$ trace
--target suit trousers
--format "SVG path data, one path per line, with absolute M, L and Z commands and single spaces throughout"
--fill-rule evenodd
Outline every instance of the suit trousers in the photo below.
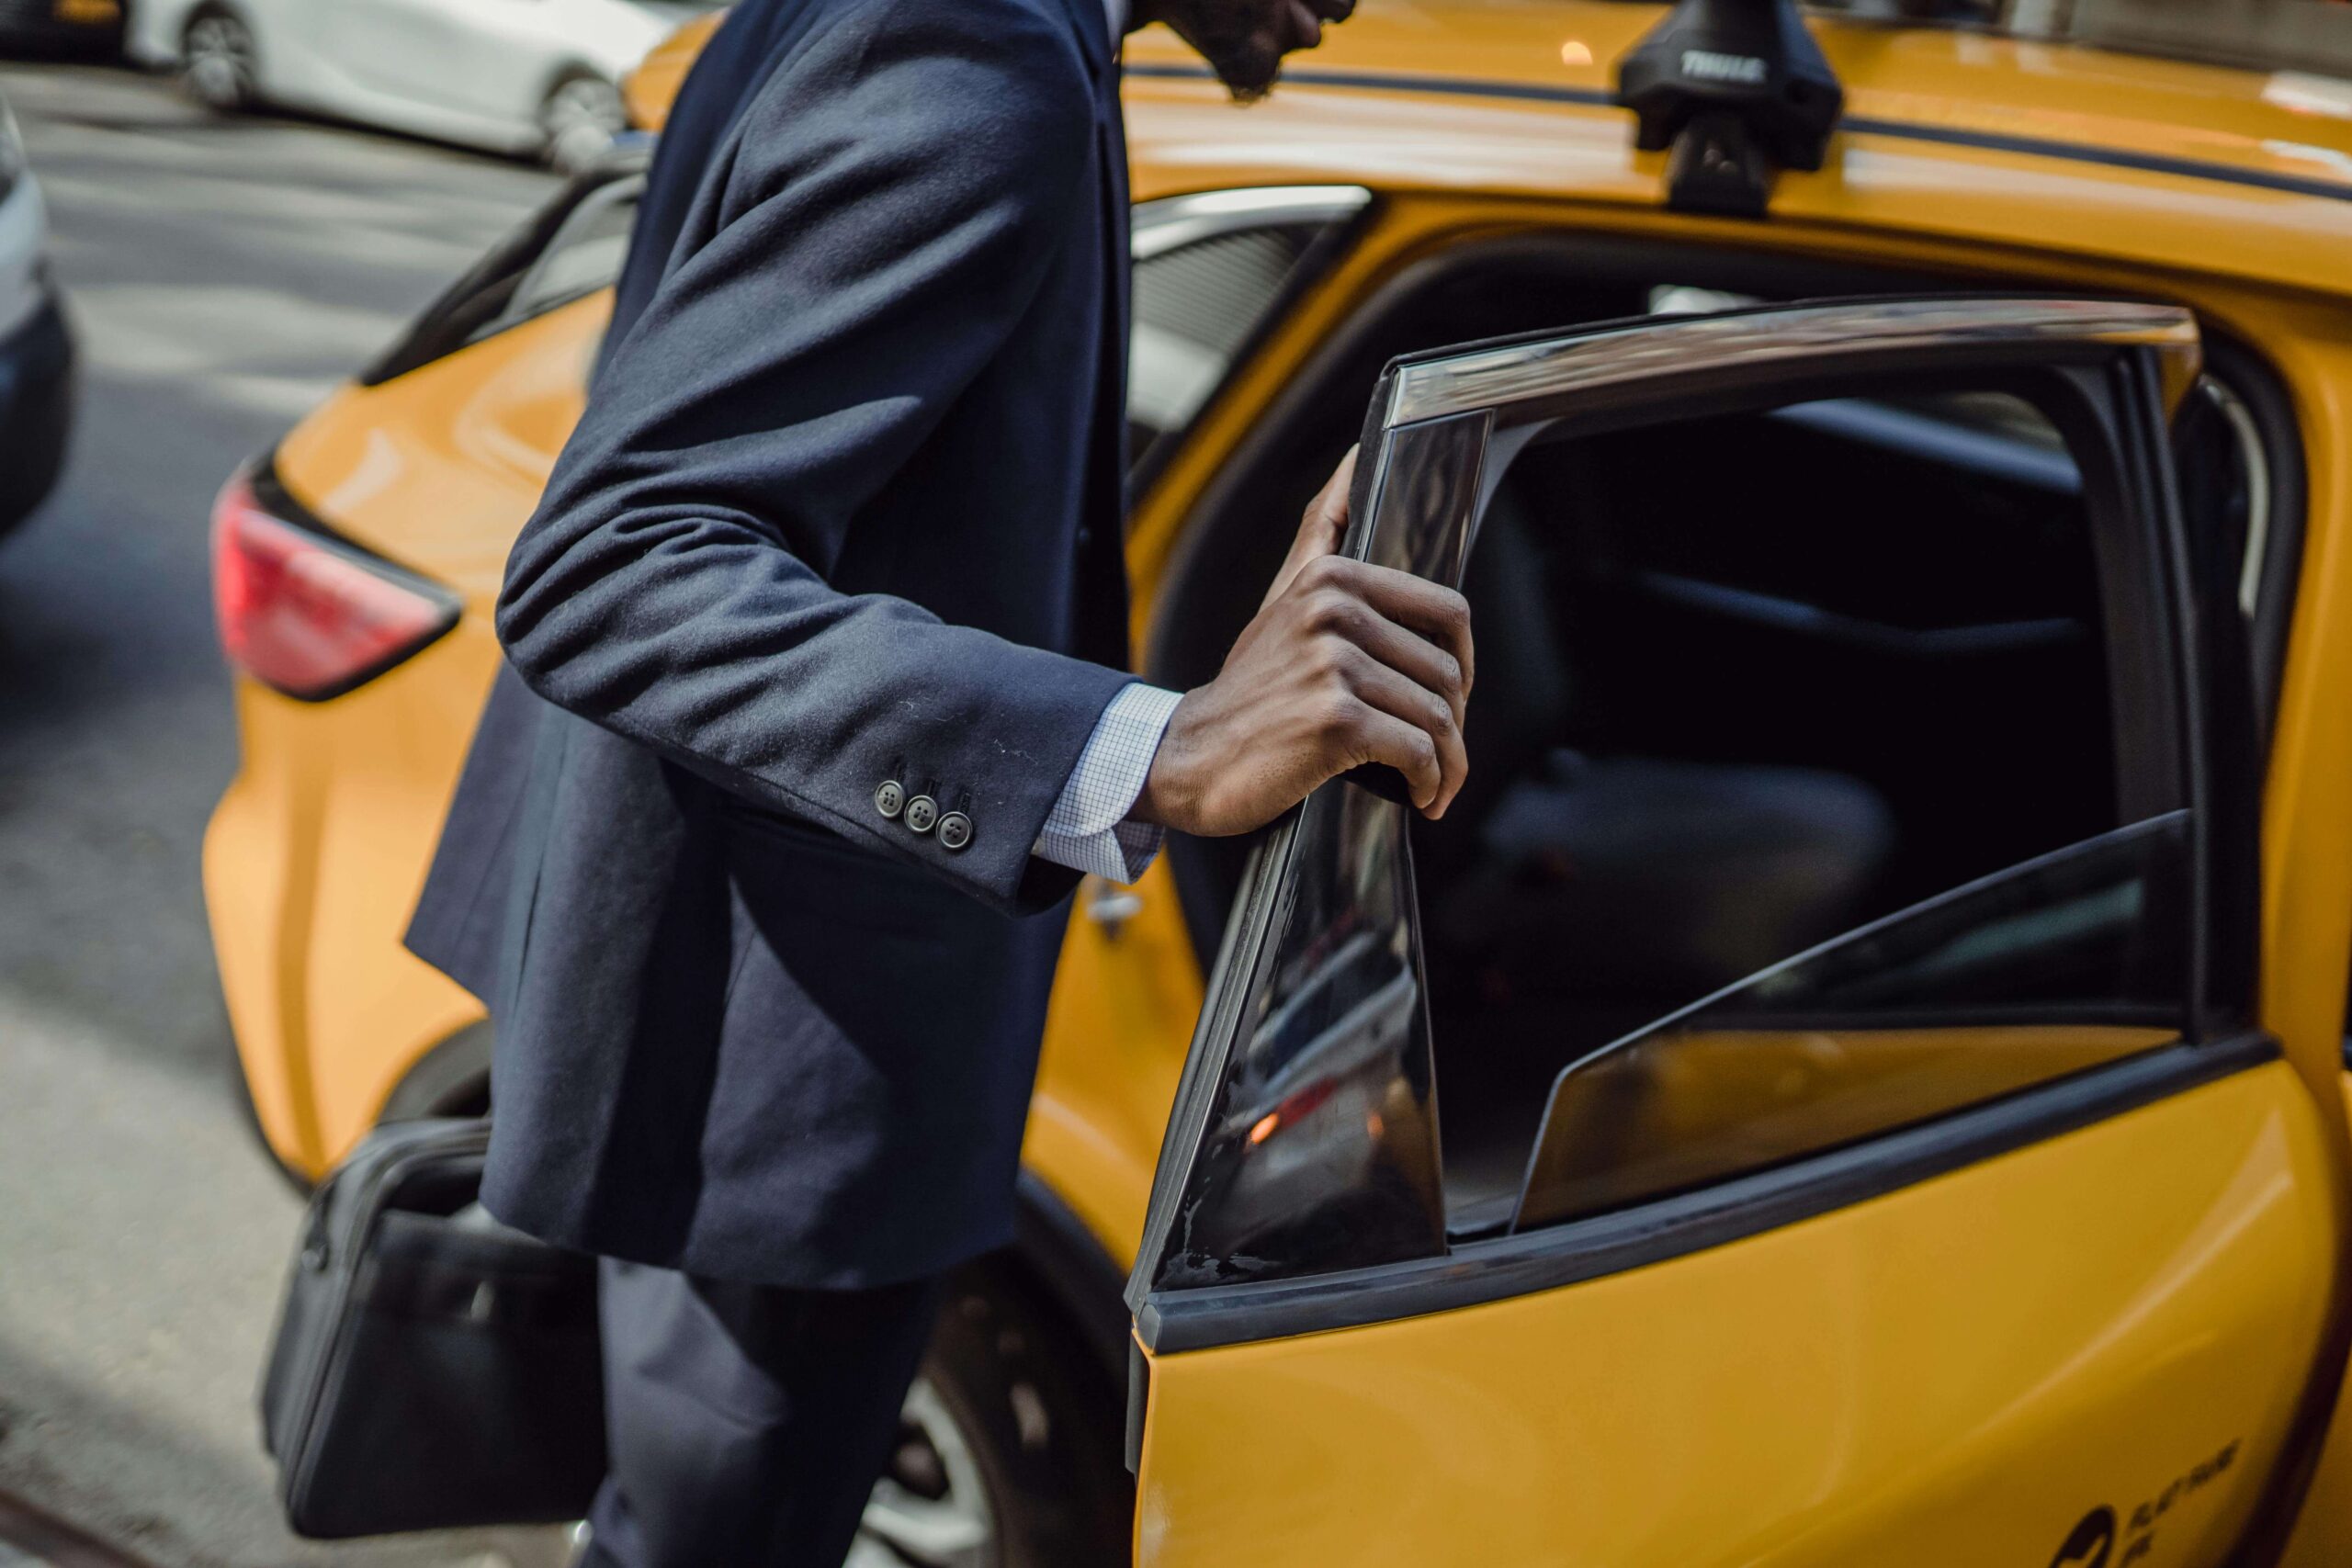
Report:
M 610 1470 L 590 1513 L 592 1539 L 580 1568 L 839 1568 L 853 1544 L 869 1492 L 891 1456 L 903 1399 L 917 1370 L 944 1292 L 935 1278 L 862 1291 L 801 1290 L 710 1280 L 662 1269 L 605 1259 L 600 1280 Z

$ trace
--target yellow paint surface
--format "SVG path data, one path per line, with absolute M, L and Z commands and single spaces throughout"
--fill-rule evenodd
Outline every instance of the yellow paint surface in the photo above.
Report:
M 2311 1105 L 2290 1070 L 2274 1064 L 2034 1147 L 1824 1217 L 1692 1255 L 1541 1294 L 1373 1326 L 1153 1359 L 1136 1540 L 1139 1568 L 1277 1565 L 1679 1568 L 2047 1563 L 2078 1520 L 2103 1504 L 2126 1526 L 2136 1507 L 2227 1450 L 2230 1461 L 2155 1520 L 2144 1562 L 2172 1568 L 2216 1565 L 2246 1521 L 2299 1395 L 2332 1283 L 2325 1153 Z

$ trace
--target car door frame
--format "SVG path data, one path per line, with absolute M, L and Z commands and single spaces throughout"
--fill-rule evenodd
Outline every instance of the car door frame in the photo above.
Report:
M 1781 402 L 1889 370 L 1969 376 L 2030 367 L 2120 377 L 2115 397 L 2139 405 L 2109 433 L 2124 505 L 2142 524 L 2101 532 L 2113 539 L 2143 533 L 2157 558 L 2141 564 L 2165 589 L 2163 613 L 2135 626 L 2128 612 L 2109 620 L 2164 644 L 2177 712 L 2173 755 L 2193 833 L 2192 970 L 2182 1040 L 2075 1077 L 1767 1171 L 1629 1211 L 1454 1247 L 1446 1244 L 1440 1208 L 1431 1247 L 1418 1254 L 1283 1278 L 1221 1279 L 1175 1250 L 1189 1199 L 1198 1198 L 1212 1116 L 1232 1067 L 1240 1014 L 1281 918 L 1306 808 L 1276 829 L 1256 852 L 1227 929 L 1171 1114 L 1127 1298 L 1140 1348 L 1158 1354 L 1417 1316 L 1568 1284 L 1771 1229 L 2094 1122 L 2278 1057 L 2278 1045 L 2207 994 L 2206 931 L 2221 907 L 2252 919 L 2250 802 L 2243 782 L 2205 777 L 2206 684 L 2199 672 L 2199 618 L 2169 457 L 2155 437 L 2199 373 L 2195 321 L 2175 307 L 2035 297 L 1957 295 L 1772 307 L 1668 322 L 1635 321 L 1460 346 L 1396 361 L 1381 379 L 1367 423 L 1347 553 L 1455 581 L 1486 498 L 1511 453 L 1494 462 L 1497 408 L 1509 409 L 1504 436 L 1573 423 L 1581 434 L 1755 401 L 1760 389 Z M 1397 479 L 1426 471 L 1449 423 L 1483 421 L 1450 479 L 1408 494 Z M 2250 828 L 2227 848 L 2233 871 L 2216 885 L 2213 823 L 2220 807 Z M 2230 989 L 2251 983 L 2251 952 L 2232 955 Z M 1130 1404 L 1130 1462 L 1138 1456 L 1141 1398 Z

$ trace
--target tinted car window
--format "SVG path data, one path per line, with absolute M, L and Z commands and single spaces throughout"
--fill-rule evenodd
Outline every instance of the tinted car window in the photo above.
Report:
M 1159 440 L 1186 427 L 1231 368 L 1235 356 L 1276 298 L 1318 231 L 1311 226 L 1280 225 L 1218 235 L 1136 261 L 1133 276 L 1133 329 L 1127 407 L 1132 453 L 1140 459 Z
M 1318 251 L 1371 197 L 1356 187 L 1225 191 L 1145 204 L 1136 212 L 1127 415 L 1131 468 L 1145 473 L 1162 461 L 1291 290 L 1311 271 Z M 639 150 L 577 179 L 459 278 L 359 378 L 363 386 L 379 384 L 617 283 L 643 187 L 644 153 Z
M 1481 652 L 1467 722 L 1473 773 L 1445 819 L 1412 827 L 1451 1214 L 1457 1231 L 1504 1224 L 1534 1162 L 1521 1224 L 1544 1224 L 1654 1196 L 1936 1113 L 2179 1036 L 2188 840 L 2176 816 L 2151 822 L 2121 786 L 2099 563 L 2080 476 L 2057 430 L 2028 401 L 2000 391 L 1824 400 L 1561 442 L 1526 453 L 1497 485 L 1465 573 Z
M 1135 209 L 1127 416 L 1132 474 L 1154 472 L 1289 297 L 1332 252 L 1345 225 L 1371 202 L 1362 188 L 1308 186 L 1215 192 L 1142 204 Z
M 644 153 L 618 155 L 609 165 L 575 178 L 548 204 L 490 251 L 442 295 L 358 379 L 367 387 L 380 384 L 560 306 L 612 286 L 617 281 L 644 180 Z
M 2172 1042 L 2180 1035 L 2180 977 L 2188 966 L 2188 814 L 2178 811 L 2070 847 L 1802 954 L 1570 1066 L 1556 1079 L 1514 1221 L 1521 1228 L 1598 1214 L 1839 1145 Z

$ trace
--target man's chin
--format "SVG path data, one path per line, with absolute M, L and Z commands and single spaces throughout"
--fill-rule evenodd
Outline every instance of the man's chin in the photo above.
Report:
M 1278 53 L 1252 51 L 1238 52 L 1221 58 L 1209 56 L 1208 64 L 1237 104 L 1253 104 L 1264 98 L 1277 83 L 1282 70 L 1282 56 Z

